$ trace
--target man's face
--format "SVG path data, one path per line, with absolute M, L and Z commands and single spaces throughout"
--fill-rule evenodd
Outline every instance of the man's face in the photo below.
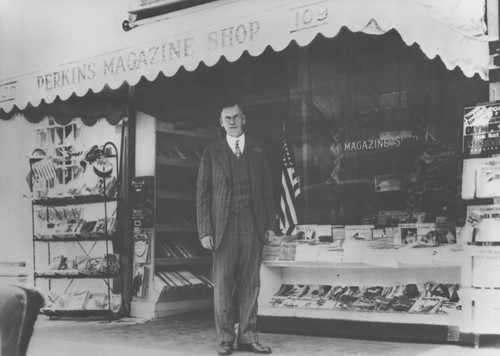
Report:
M 246 118 L 237 105 L 231 107 L 227 107 L 222 110 L 220 121 L 226 132 L 230 136 L 235 137 L 239 137 L 243 132 L 243 127 L 246 121 Z

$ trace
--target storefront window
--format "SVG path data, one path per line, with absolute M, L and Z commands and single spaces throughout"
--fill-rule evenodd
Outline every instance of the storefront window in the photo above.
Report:
M 287 135 L 293 146 L 303 190 L 299 223 L 368 224 L 391 226 L 406 222 L 435 222 L 438 216 L 460 222 L 465 215 L 465 206 L 460 197 L 461 187 L 461 149 L 463 108 L 488 100 L 488 84 L 477 78 L 467 78 L 457 69 L 448 71 L 439 59 L 430 60 L 424 56 L 416 45 L 408 47 L 395 32 L 380 36 L 350 33 L 347 29 L 334 39 L 317 39 L 307 50 L 307 55 L 299 70 L 298 90 L 305 94 L 301 105 L 287 123 Z

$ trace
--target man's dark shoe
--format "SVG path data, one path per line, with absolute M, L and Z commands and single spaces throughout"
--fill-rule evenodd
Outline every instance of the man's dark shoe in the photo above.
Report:
M 256 342 L 252 343 L 242 344 L 240 342 L 238 345 L 238 350 L 243 351 L 247 351 L 260 354 L 269 354 L 272 352 L 270 347 L 264 346 Z
M 218 350 L 218 354 L 221 355 L 231 355 L 234 349 L 233 344 L 232 342 L 221 342 L 221 343 Z

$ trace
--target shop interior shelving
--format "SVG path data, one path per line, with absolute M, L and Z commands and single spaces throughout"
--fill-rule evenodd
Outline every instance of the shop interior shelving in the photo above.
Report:
M 196 182 L 199 163 L 203 147 L 216 138 L 216 129 L 206 128 L 196 124 L 191 126 L 157 119 L 138 111 L 138 137 L 136 154 L 144 156 L 147 151 L 147 161 L 136 162 L 136 176 L 154 175 L 155 179 L 154 205 L 155 215 L 151 246 L 152 258 L 150 263 L 146 264 L 149 270 L 148 286 L 144 297 L 135 297 L 132 302 L 132 314 L 138 316 L 159 317 L 207 307 L 213 304 L 212 289 L 208 286 L 182 286 L 177 290 L 165 287 L 158 286 L 158 273 L 186 271 L 195 275 L 203 275 L 210 279 L 212 258 L 208 251 L 203 250 L 198 238 L 196 222 Z M 170 248 L 175 248 L 174 254 L 167 254 Z

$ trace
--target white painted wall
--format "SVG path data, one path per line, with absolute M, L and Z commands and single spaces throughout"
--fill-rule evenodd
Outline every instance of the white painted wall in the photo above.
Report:
M 29 167 L 27 158 L 36 144 L 34 130 L 37 125 L 29 123 L 22 115 L 7 121 L 0 120 L 0 260 L 14 261 L 18 260 L 28 262 L 27 270 L 32 271 L 31 204 L 29 198 L 29 186 L 26 179 Z

